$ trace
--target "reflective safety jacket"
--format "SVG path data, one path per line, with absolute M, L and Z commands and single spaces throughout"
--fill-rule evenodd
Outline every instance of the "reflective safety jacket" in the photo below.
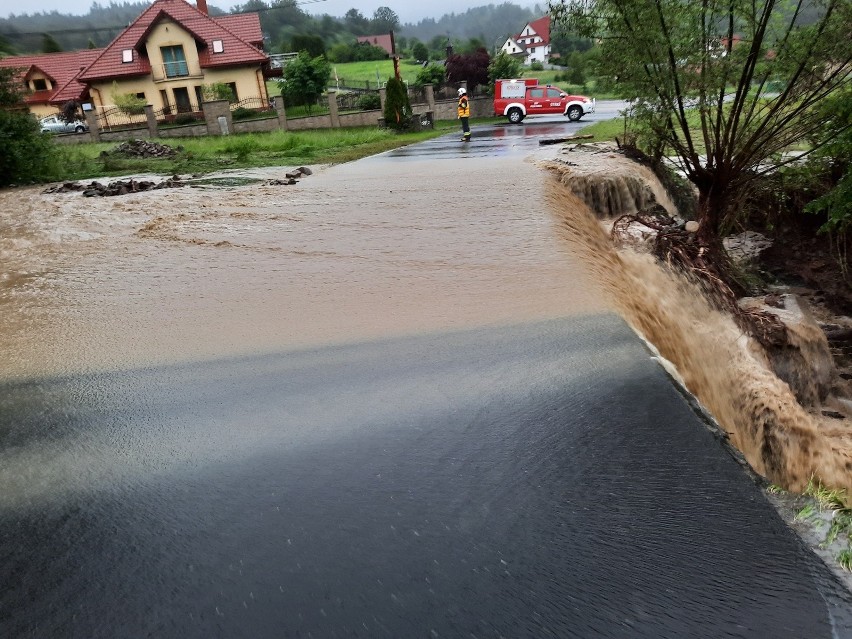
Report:
M 459 97 L 458 104 L 458 118 L 466 117 L 470 117 L 470 112 L 469 103 L 467 95 L 463 95 Z

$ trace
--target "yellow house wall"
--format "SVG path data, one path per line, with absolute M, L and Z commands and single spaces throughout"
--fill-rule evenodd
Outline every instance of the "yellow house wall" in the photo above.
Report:
M 60 111 L 58 107 L 52 105 L 42 104 L 31 104 L 27 106 L 31 113 L 40 119 L 44 117 L 57 114 Z
M 164 77 L 163 67 L 164 63 L 160 47 L 171 46 L 182 46 L 190 76 L 200 75 L 197 45 L 193 36 L 176 23 L 170 20 L 163 20 L 154 27 L 146 40 L 145 44 L 149 61 L 156 77 Z

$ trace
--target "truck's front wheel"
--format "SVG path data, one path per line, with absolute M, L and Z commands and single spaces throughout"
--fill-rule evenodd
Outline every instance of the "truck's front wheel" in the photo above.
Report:
M 583 111 L 581 107 L 577 105 L 573 105 L 568 108 L 566 115 L 570 121 L 577 121 L 583 116 Z
M 524 116 L 522 112 L 519 108 L 513 108 L 508 111 L 507 116 L 510 123 L 516 124 L 522 121 Z

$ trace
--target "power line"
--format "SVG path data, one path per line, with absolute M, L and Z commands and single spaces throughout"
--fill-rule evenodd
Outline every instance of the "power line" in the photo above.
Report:
M 62 29 L 43 30 L 35 32 L 19 32 L 15 31 L 9 32 L 0 31 L 0 36 L 11 37 L 41 36 L 45 34 L 71 34 L 88 33 L 110 31 L 120 31 L 127 28 L 129 24 L 118 26 L 91 27 Z M 264 13 L 268 11 L 284 8 L 279 6 L 267 6 L 256 10 L 222 14 L 222 16 L 209 16 L 213 18 L 235 15 L 242 15 L 256 13 Z M 328 1 L 329 0 L 296 0 L 292 5 L 306 5 L 315 4 Z M 86 16 L 79 16 L 80 20 L 86 18 Z

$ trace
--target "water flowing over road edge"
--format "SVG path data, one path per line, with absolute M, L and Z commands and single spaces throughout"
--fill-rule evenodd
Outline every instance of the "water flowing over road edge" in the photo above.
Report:
M 593 149 L 541 162 L 542 169 L 552 174 L 546 197 L 560 226 L 560 234 L 573 254 L 585 263 L 626 321 L 659 355 L 662 363 L 711 421 L 764 483 L 769 481 L 800 494 L 815 475 L 830 487 L 852 490 L 852 430 L 803 409 L 788 386 L 776 376 L 760 346 L 744 334 L 729 316 L 712 306 L 698 283 L 663 267 L 648 253 L 629 248 L 616 249 L 607 231 L 606 221 L 658 202 L 671 213 L 676 211 L 652 171 L 615 153 L 602 153 Z M 807 532 L 802 536 L 852 591 L 852 575 L 839 567 L 836 556 L 839 544 L 832 545 L 834 555 L 824 547 L 824 541 Z M 771 500 L 789 524 L 794 524 L 789 503 L 776 497 Z M 597 160 L 569 161 L 594 152 Z

